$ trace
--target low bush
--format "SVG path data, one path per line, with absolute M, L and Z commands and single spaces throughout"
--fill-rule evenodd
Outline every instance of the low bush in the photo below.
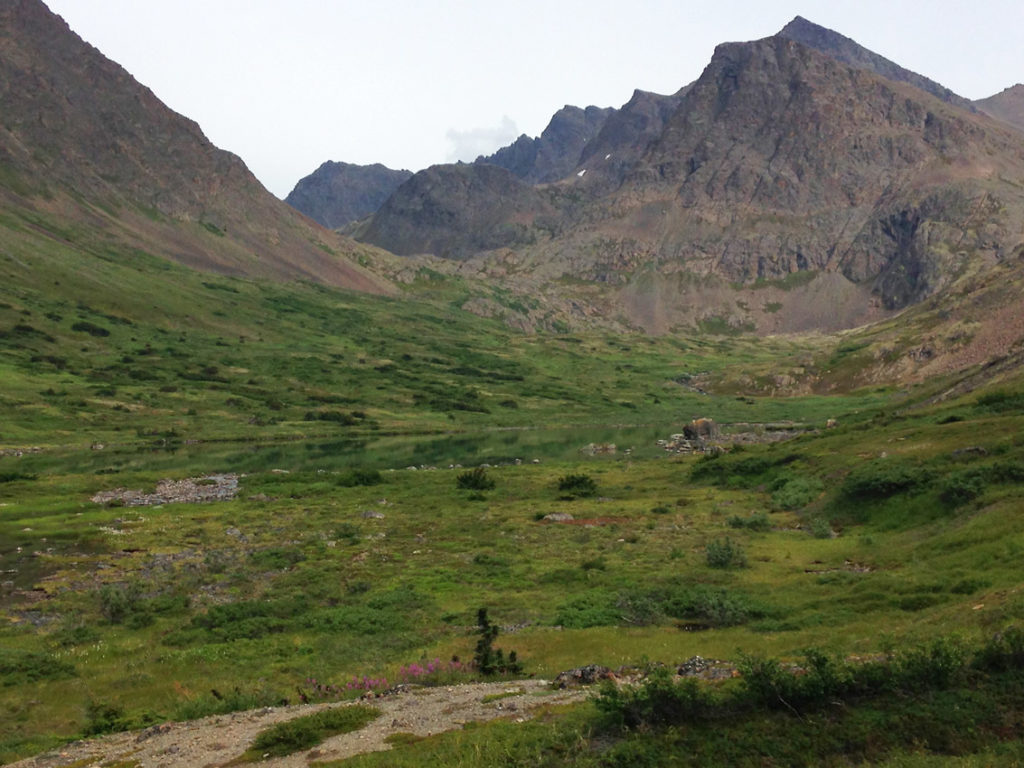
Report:
M 4 687 L 27 684 L 43 680 L 63 679 L 75 676 L 77 671 L 72 664 L 58 659 L 48 653 L 42 652 L 0 648 L 0 682 Z
M 709 567 L 720 569 L 744 568 L 747 563 L 745 554 L 741 546 L 727 538 L 710 541 L 706 547 L 706 562 Z
M 496 487 L 496 482 L 488 476 L 486 468 L 482 467 L 477 467 L 459 474 L 456 479 L 456 487 L 463 490 L 483 491 L 492 490 Z
M 596 495 L 597 491 L 597 487 L 596 483 L 589 475 L 583 474 L 569 474 L 559 478 L 558 483 L 558 490 L 563 494 L 570 497 L 588 497 Z
M 383 478 L 380 472 L 375 469 L 365 469 L 355 468 L 342 473 L 337 477 L 336 481 L 337 485 L 344 487 L 369 486 L 377 485 L 383 482 Z
M 632 729 L 641 727 L 662 726 L 690 722 L 708 715 L 713 709 L 712 695 L 693 678 L 675 682 L 668 668 L 660 667 L 652 671 L 642 685 L 620 687 L 613 681 L 606 681 L 601 687 L 599 696 L 595 701 L 597 708 L 617 726 Z
M 796 477 L 787 479 L 782 479 L 773 484 L 771 502 L 773 508 L 790 511 L 800 509 L 814 501 L 824 490 L 823 484 L 815 478 Z
M 918 489 L 926 485 L 934 475 L 929 469 L 907 461 L 896 459 L 878 459 L 855 469 L 847 476 L 841 488 L 841 494 L 851 500 L 876 500 L 888 498 L 894 495 Z
M 767 514 L 763 512 L 756 512 L 746 517 L 736 516 L 731 517 L 726 521 L 731 528 L 765 532 L 771 530 L 771 522 Z
M 352 705 L 322 710 L 314 714 L 295 718 L 275 725 L 257 734 L 251 748 L 246 754 L 246 762 L 252 762 L 262 759 L 263 755 L 278 757 L 289 755 L 316 746 L 329 737 L 357 730 L 376 719 L 381 713 L 379 709 L 363 705 Z

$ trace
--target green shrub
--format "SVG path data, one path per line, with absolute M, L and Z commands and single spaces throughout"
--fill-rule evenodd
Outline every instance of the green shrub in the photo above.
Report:
M 767 514 L 763 512 L 756 512 L 746 517 L 736 516 L 732 516 L 726 521 L 731 528 L 740 529 L 744 529 L 763 532 L 771 530 L 771 522 Z
M 855 469 L 847 476 L 841 488 L 842 495 L 852 500 L 875 500 L 887 498 L 897 494 L 917 489 L 926 484 L 932 479 L 932 474 L 928 469 L 909 462 L 897 459 L 878 459 Z
M 310 715 L 295 718 L 275 725 L 257 734 L 250 749 L 246 754 L 250 761 L 258 760 L 265 754 L 277 757 L 285 756 L 316 746 L 329 737 L 358 730 L 378 717 L 382 713 L 377 708 L 362 705 L 352 705 L 329 709 L 325 709 Z
M 337 485 L 344 487 L 371 486 L 379 484 L 383 482 L 383 478 L 380 472 L 375 469 L 365 469 L 355 468 L 347 471 L 339 475 L 336 480 Z
M 62 679 L 72 677 L 77 674 L 74 666 L 67 662 L 58 659 L 48 653 L 4 648 L 0 648 L 0 683 L 5 687 L 33 683 L 41 680 Z
M 797 477 L 783 480 L 774 484 L 771 500 L 772 508 L 790 511 L 800 509 L 814 501 L 824 490 L 823 484 L 815 478 Z
M 756 606 L 746 597 L 726 589 L 706 586 L 699 586 L 671 596 L 665 602 L 665 613 L 673 618 L 705 621 L 709 626 L 724 627 L 742 624 L 752 618 L 761 618 L 766 612 L 760 607 Z
M 136 724 L 124 714 L 124 710 L 118 706 L 103 702 L 89 701 L 86 707 L 86 723 L 83 729 L 83 736 L 92 736 L 123 731 L 130 729 Z
M 595 482 L 589 475 L 583 474 L 569 474 L 559 478 L 558 483 L 558 490 L 567 496 L 576 497 L 588 497 L 596 495 L 597 491 L 597 486 Z
M 620 619 L 615 597 L 607 592 L 599 591 L 589 592 L 562 605 L 558 609 L 554 621 L 555 625 L 571 629 L 584 628 L 600 626 L 614 626 L 618 624 Z
M 299 549 L 284 547 L 271 547 L 266 549 L 253 552 L 250 556 L 250 560 L 255 566 L 268 570 L 286 570 L 306 559 L 304 554 Z
M 101 614 L 109 622 L 113 624 L 123 623 L 129 616 L 140 608 L 141 600 L 141 586 L 134 582 L 124 585 L 105 584 L 101 587 L 98 593 Z
M 979 397 L 976 402 L 978 407 L 984 410 L 995 413 L 1002 413 L 1010 411 L 1017 411 L 1024 410 L 1024 392 L 1015 392 L 1004 390 L 1000 390 L 985 394 Z
M 632 729 L 644 727 L 684 724 L 706 716 L 711 712 L 713 705 L 711 694 L 692 678 L 675 681 L 669 669 L 660 667 L 653 670 L 640 685 L 620 687 L 610 680 L 601 685 L 599 697 L 594 701 L 598 709 L 617 726 Z
M 975 653 L 972 664 L 976 668 L 991 672 L 1002 672 L 1012 670 L 1024 669 L 1024 628 L 1012 626 L 989 638 L 983 646 Z
M 979 468 L 975 468 L 954 473 L 946 477 L 941 486 L 940 499 L 949 506 L 956 507 L 965 504 L 978 497 L 984 492 L 986 485 L 986 472 Z
M 821 539 L 832 538 L 833 532 L 829 519 L 822 516 L 815 516 L 809 522 L 809 532 L 815 538 Z
M 110 335 L 110 331 L 103 327 L 99 326 L 87 321 L 75 322 L 71 327 L 72 330 L 78 332 L 84 332 L 96 337 L 106 337 Z
M 482 467 L 477 467 L 459 474 L 456 479 L 457 488 L 465 490 L 481 491 L 492 490 L 496 487 L 496 482 L 488 476 L 486 468 Z
M 746 556 L 739 544 L 734 543 L 728 538 L 712 540 L 706 547 L 706 562 L 709 567 L 720 569 L 742 568 L 746 566 Z

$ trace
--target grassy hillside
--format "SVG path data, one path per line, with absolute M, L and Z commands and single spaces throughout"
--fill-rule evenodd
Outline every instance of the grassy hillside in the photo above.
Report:
M 282 285 L 200 274 L 49 220 L 9 219 L 0 231 L 0 378 L 0 542 L 5 582 L 0 593 L 0 756 L 10 760 L 83 735 L 283 701 L 353 695 L 352 680 L 471 680 L 476 611 L 483 606 L 506 631 L 496 644 L 518 653 L 527 673 L 546 677 L 582 664 L 678 663 L 694 655 L 734 660 L 744 651 L 797 659 L 808 646 L 862 656 L 952 633 L 974 644 L 1022 618 L 1019 571 L 1024 463 L 1022 389 L 1006 371 L 999 386 L 926 405 L 959 379 L 938 376 L 912 389 L 851 387 L 851 375 L 879 343 L 871 336 L 779 338 L 520 334 L 457 309 L 476 287 L 424 271 L 404 299 L 367 297 L 305 283 Z M 795 422 L 810 428 L 786 443 L 743 446 L 715 459 L 665 455 L 652 445 L 698 415 L 729 423 Z M 552 730 L 482 731 L 495 746 L 534 738 L 546 754 L 577 727 L 630 753 L 632 740 L 583 709 L 551 722 Z M 225 501 L 127 506 L 117 489 L 152 493 L 160 481 L 199 478 L 193 492 L 219 484 L 216 473 L 240 473 L 237 496 Z M 460 488 L 461 464 L 484 462 L 494 488 Z M 617 454 L 589 456 L 577 448 L 620 439 Z M 646 750 L 683 749 L 656 728 Z M 518 430 L 479 436 L 482 429 L 559 427 L 562 431 Z M 440 470 L 405 469 L 423 455 Z M 434 658 L 442 661 L 433 673 L 408 671 Z M 963 749 L 997 749 L 995 736 Z M 613 425 L 650 425 L 628 433 Z

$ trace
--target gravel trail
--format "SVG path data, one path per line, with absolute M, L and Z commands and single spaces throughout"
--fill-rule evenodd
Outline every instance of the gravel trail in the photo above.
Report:
M 10 768 L 56 768 L 73 765 L 78 768 L 133 761 L 141 768 L 216 768 L 243 754 L 258 733 L 273 724 L 329 707 L 365 703 L 381 709 L 382 715 L 359 731 L 332 737 L 311 750 L 258 763 L 265 768 L 307 768 L 311 762 L 342 759 L 362 753 L 390 749 L 384 739 L 397 732 L 426 736 L 458 728 L 469 721 L 484 721 L 502 717 L 525 721 L 538 707 L 581 701 L 589 694 L 581 689 L 554 690 L 543 680 L 523 680 L 411 689 L 366 701 L 269 708 L 209 717 L 196 721 L 160 724 L 147 729 L 74 742 L 54 751 L 13 763 Z M 485 697 L 502 697 L 485 703 Z

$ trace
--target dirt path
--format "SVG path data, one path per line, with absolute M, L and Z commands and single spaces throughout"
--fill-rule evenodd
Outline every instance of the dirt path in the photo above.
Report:
M 383 714 L 361 730 L 331 738 L 312 750 L 261 762 L 266 768 L 307 768 L 312 761 L 336 760 L 362 753 L 388 749 L 385 739 L 391 734 L 402 732 L 424 736 L 458 728 L 464 723 L 506 717 L 521 720 L 529 718 L 533 710 L 542 706 L 580 701 L 588 695 L 584 689 L 554 690 L 544 681 L 526 680 L 413 689 L 366 702 L 380 709 Z M 346 706 L 348 703 L 267 708 L 212 717 L 188 722 L 163 724 L 141 731 L 116 734 L 92 740 L 74 742 L 58 750 L 11 764 L 11 768 L 55 768 L 72 765 L 82 768 L 116 762 L 135 762 L 141 768 L 217 768 L 244 752 L 258 733 L 273 724 L 331 706 Z M 485 703 L 484 698 L 502 696 Z

